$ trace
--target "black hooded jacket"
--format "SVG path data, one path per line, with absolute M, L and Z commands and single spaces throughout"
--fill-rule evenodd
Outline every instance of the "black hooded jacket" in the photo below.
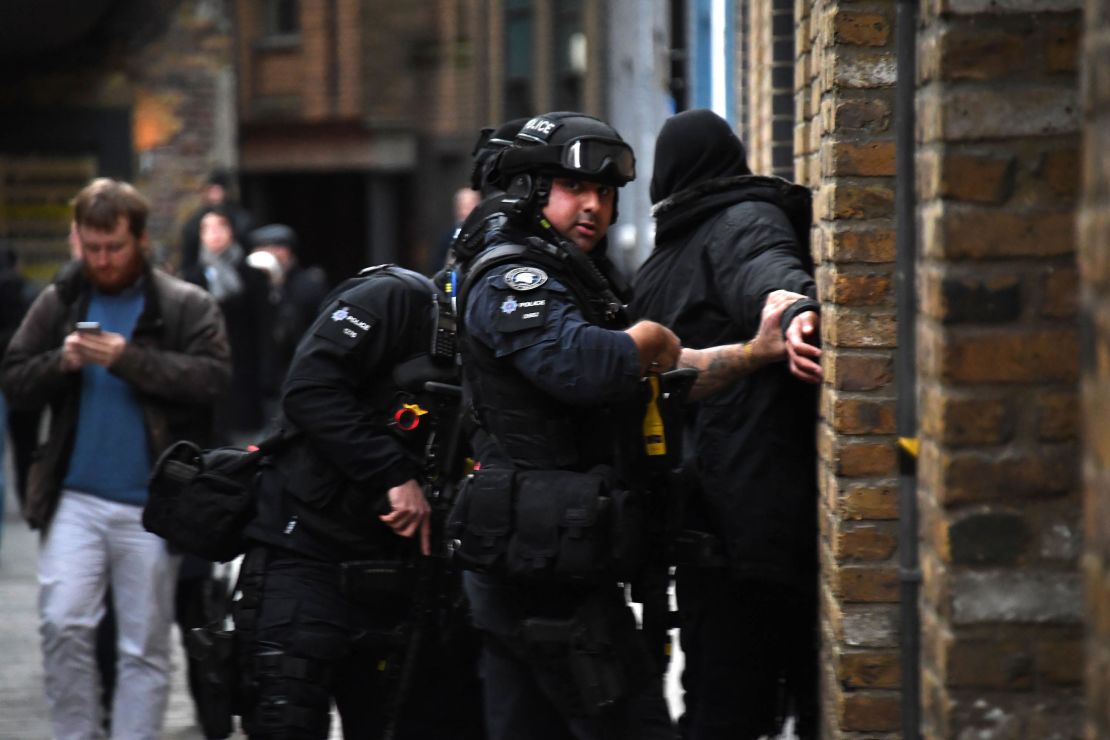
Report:
M 750 175 L 740 142 L 721 119 L 693 112 L 670 119 L 660 134 L 651 189 L 657 226 L 655 250 L 636 275 L 632 308 L 635 316 L 661 322 L 675 331 L 686 347 L 701 348 L 748 340 L 757 333 L 764 300 L 773 290 L 784 289 L 816 297 L 806 236 L 809 217 L 809 191 L 780 179 Z M 701 489 L 689 504 L 690 524 L 720 536 L 736 576 L 807 586 L 816 570 L 816 387 L 795 379 L 782 362 L 762 369 L 714 396 L 691 405 L 688 415 L 688 457 L 693 457 Z

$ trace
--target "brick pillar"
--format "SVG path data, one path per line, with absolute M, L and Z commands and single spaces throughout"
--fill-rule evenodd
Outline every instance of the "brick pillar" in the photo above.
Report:
M 1110 80 L 1110 15 L 1104 3 L 1092 0 L 1087 3 L 1084 49 L 1082 55 L 1084 85 L 1082 89 L 1084 111 L 1083 198 L 1078 224 L 1079 257 L 1083 286 L 1083 319 L 1082 378 L 1086 447 L 1083 462 L 1085 499 L 1085 556 L 1087 645 L 1086 656 L 1086 738 L 1110 737 L 1110 515 L 1110 503 L 1106 500 L 1110 485 L 1110 383 L 1110 370 L 1105 359 L 1105 347 L 1110 346 L 1110 224 Z
M 815 190 L 813 241 L 822 301 L 825 382 L 819 427 L 821 595 L 823 738 L 892 738 L 899 726 L 897 627 L 898 599 L 894 357 L 896 334 L 893 282 L 894 258 L 894 69 L 893 2 L 843 5 L 827 0 L 796 3 L 798 27 L 795 77 L 799 125 L 795 130 L 795 166 L 799 180 Z
M 920 233 L 918 356 L 920 438 L 918 496 L 921 516 L 922 728 L 926 738 L 1069 738 L 1079 736 L 1081 655 L 1077 409 L 1076 274 L 1073 225 L 1077 185 L 1078 111 L 1075 76 L 1079 15 L 1062 3 L 929 0 L 922 3 L 919 35 L 918 140 L 918 213 Z M 1050 6 L 1062 12 L 1033 12 Z

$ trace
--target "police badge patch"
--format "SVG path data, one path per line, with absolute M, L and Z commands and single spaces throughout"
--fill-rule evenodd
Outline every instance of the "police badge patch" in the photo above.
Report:
M 359 344 L 376 322 L 373 317 L 367 315 L 357 308 L 344 302 L 340 301 L 315 333 L 316 336 L 328 339 L 347 348 L 352 348 Z
M 548 309 L 547 304 L 548 293 L 544 291 L 538 294 L 521 295 L 517 294 L 508 295 L 500 304 L 494 322 L 495 328 L 503 332 L 511 332 L 540 327 L 545 323 Z
M 508 271 L 504 276 L 505 283 L 510 289 L 518 291 L 528 291 L 542 286 L 547 280 L 548 276 L 542 269 L 534 267 L 519 267 Z

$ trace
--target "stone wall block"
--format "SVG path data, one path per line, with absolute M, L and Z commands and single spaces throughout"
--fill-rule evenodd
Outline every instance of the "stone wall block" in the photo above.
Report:
M 1021 571 L 1003 570 L 978 570 L 954 573 L 951 578 L 952 618 L 955 625 L 986 623 L 1079 624 L 1081 617 L 1082 592 L 1079 574 L 1071 571 L 1039 571 L 1026 568 Z
M 874 391 L 888 387 L 893 379 L 893 360 L 888 353 L 880 351 L 852 350 L 844 350 L 834 347 L 826 347 L 823 351 L 822 362 L 825 373 L 825 382 L 835 389 L 846 391 Z
M 857 262 L 877 264 L 893 263 L 896 254 L 895 235 L 892 225 L 887 223 L 884 218 L 873 222 L 845 224 L 836 222 L 828 232 L 828 261 L 839 263 L 852 263 Z
M 876 309 L 865 312 L 833 306 L 823 311 L 822 330 L 825 344 L 848 348 L 890 348 L 895 345 L 896 333 L 895 316 L 884 309 Z
M 976 383 L 1070 382 L 1078 380 L 1078 339 L 1076 330 L 1069 327 L 997 331 L 989 333 L 969 332 L 951 335 L 942 362 L 942 378 L 957 384 Z

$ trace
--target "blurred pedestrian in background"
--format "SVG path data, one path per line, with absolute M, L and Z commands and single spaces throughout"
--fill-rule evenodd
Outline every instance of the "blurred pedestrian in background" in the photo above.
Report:
M 202 203 L 188 218 L 182 227 L 180 250 L 181 257 L 179 270 L 183 271 L 197 262 L 200 252 L 200 221 L 213 207 L 222 207 L 230 220 L 235 240 L 242 244 L 246 242 L 246 238 L 253 225 L 253 218 L 249 212 L 236 203 L 233 192 L 233 179 L 231 173 L 222 169 L 212 170 L 206 179 L 201 191 Z
M 635 276 L 633 310 L 640 317 L 659 321 L 677 333 L 687 347 L 698 349 L 741 342 L 757 335 L 765 305 L 786 298 L 780 325 L 786 329 L 787 363 L 757 364 L 752 341 L 729 361 L 740 372 L 731 387 L 690 406 L 686 422 L 694 443 L 686 467 L 697 472 L 699 486 L 687 503 L 689 527 L 714 534 L 723 549 L 720 561 L 679 565 L 676 577 L 685 667 L 686 713 L 682 722 L 685 738 L 745 740 L 778 733 L 785 713 L 795 714 L 800 738 L 816 737 L 817 687 L 816 416 L 820 350 L 806 341 L 817 337 L 816 291 L 808 249 L 809 191 L 777 178 L 753 176 L 747 164 L 744 148 L 725 120 L 705 109 L 679 113 L 665 123 L 656 142 L 655 167 L 650 188 L 657 225 L 655 250 Z
M 207 290 L 217 300 L 226 324 L 232 359 L 232 383 L 216 408 L 216 425 L 217 441 L 222 444 L 235 443 L 253 438 L 263 425 L 261 369 L 263 356 L 270 336 L 270 309 L 268 299 L 268 279 L 266 274 L 247 263 L 245 250 L 234 234 L 232 216 L 224 206 L 210 207 L 200 220 L 200 247 L 199 262 L 182 271 L 182 278 Z
M 47 694 L 54 737 L 99 737 L 102 726 L 94 658 L 94 633 L 103 613 L 106 588 L 111 584 L 118 624 L 118 685 L 112 707 L 111 736 L 157 739 L 162 725 L 169 684 L 169 640 L 178 558 L 168 552 L 165 541 L 142 528 L 141 513 L 147 497 L 146 482 L 155 456 L 176 439 L 206 440 L 211 424 L 210 406 L 230 380 L 229 354 L 223 322 L 216 302 L 202 291 L 151 267 L 146 258 L 148 201 L 129 184 L 103 177 L 90 183 L 74 199 L 74 216 L 83 254 L 79 270 L 67 270 L 37 298 L 9 345 L 0 373 L 3 390 L 14 403 L 32 408 L 50 404 L 51 432 L 30 472 L 25 514 L 32 527 L 44 531 L 39 562 L 41 628 Z
M 270 224 L 251 231 L 249 241 L 252 251 L 248 258 L 249 264 L 264 271 L 269 278 L 270 340 L 265 349 L 261 379 L 267 419 L 274 417 L 281 387 L 298 342 L 316 317 L 329 288 L 325 271 L 318 266 L 305 266 L 299 258 L 301 249 L 296 233 L 285 224 Z

